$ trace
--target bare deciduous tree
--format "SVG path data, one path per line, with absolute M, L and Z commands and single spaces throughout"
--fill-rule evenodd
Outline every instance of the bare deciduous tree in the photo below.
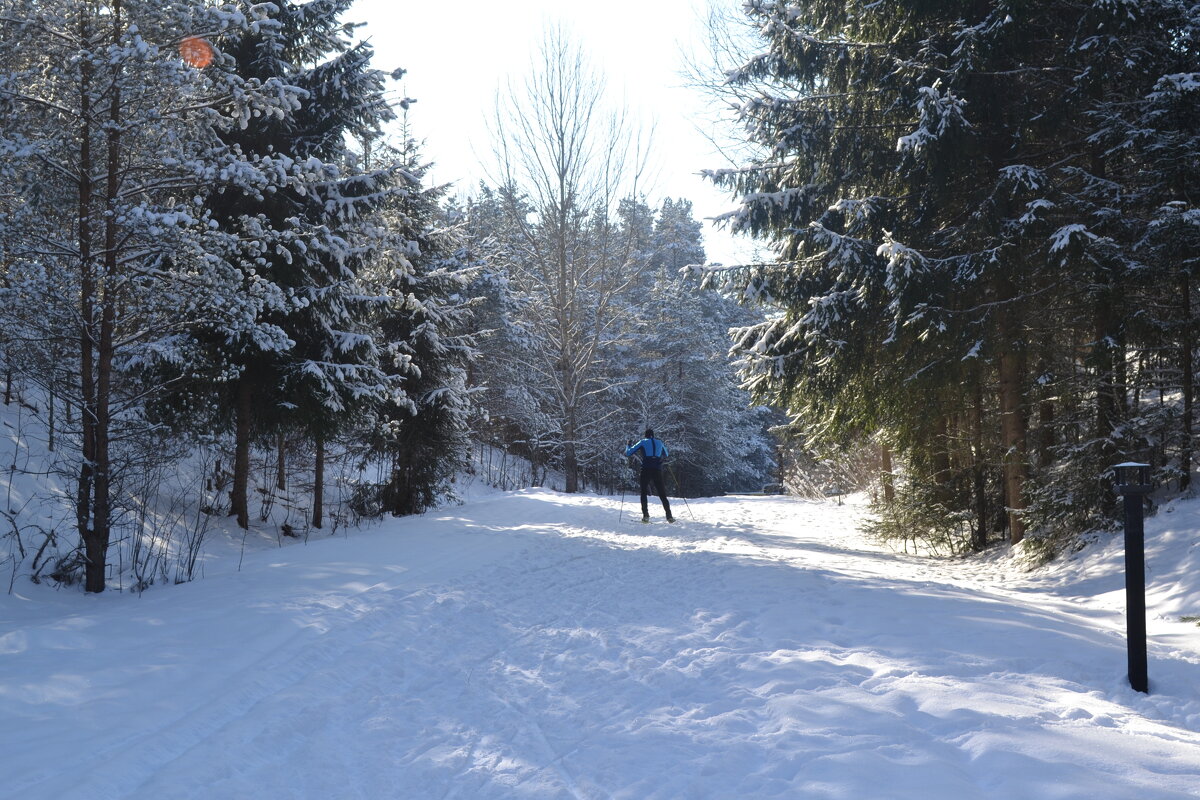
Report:
M 621 317 L 614 302 L 633 276 L 634 241 L 616 213 L 621 200 L 636 196 L 646 168 L 649 135 L 633 122 L 626 110 L 609 111 L 603 80 L 589 65 L 580 49 L 559 29 L 547 32 L 528 79 L 499 96 L 492 130 L 503 208 L 519 234 L 520 244 L 510 252 L 506 266 L 513 281 L 530 298 L 523 323 L 534 341 L 529 362 L 521 366 L 555 418 L 558 430 L 551 432 L 559 447 L 567 492 L 579 490 L 580 447 L 597 431 L 600 419 L 584 410 L 612 387 L 599 358 L 605 344 L 614 337 Z

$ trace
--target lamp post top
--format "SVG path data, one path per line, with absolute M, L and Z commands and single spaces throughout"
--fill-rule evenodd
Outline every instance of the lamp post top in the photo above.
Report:
M 1125 462 L 1113 466 L 1116 471 L 1116 489 L 1120 495 L 1142 495 L 1149 494 L 1153 489 L 1149 477 L 1150 465 L 1138 462 Z

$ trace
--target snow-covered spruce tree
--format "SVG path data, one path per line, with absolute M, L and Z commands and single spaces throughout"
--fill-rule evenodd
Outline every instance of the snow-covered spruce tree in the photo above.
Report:
M 1169 1 L 1132 4 L 1088 4 L 1075 10 L 1077 19 L 1064 39 L 1062 66 L 1072 77 L 1064 101 L 1085 111 L 1078 139 L 1065 138 L 1078 154 L 1045 173 L 1058 193 L 1045 196 L 1056 205 L 1042 210 L 1055 220 L 1053 253 L 1072 273 L 1080 293 L 1055 304 L 1064 313 L 1034 335 L 1052 344 L 1055 357 L 1037 356 L 1038 399 L 1030 417 L 1037 420 L 1036 489 L 1031 495 L 1031 515 L 1049 534 L 1106 524 L 1116 510 L 1110 470 L 1112 463 L 1133 458 L 1155 464 L 1161 478 L 1186 481 L 1190 463 L 1191 369 L 1191 313 L 1178 299 L 1192 269 L 1162 249 L 1162 233 L 1184 245 L 1187 229 L 1156 223 L 1187 203 L 1187 190 L 1171 174 L 1187 181 L 1189 148 L 1191 176 L 1195 177 L 1195 115 L 1164 113 L 1169 94 L 1188 102 L 1170 89 L 1199 67 L 1196 41 L 1197 4 Z
M 897 151 L 896 137 L 913 129 L 912 104 L 921 96 L 896 67 L 904 58 L 916 62 L 927 31 L 947 28 L 934 3 L 901 10 L 894 3 L 859 8 L 859 4 L 826 2 L 791 10 L 773 2 L 748 5 L 749 16 L 762 24 L 768 50 L 734 72 L 733 92 L 749 88 L 741 108 L 749 136 L 764 153 L 746 168 L 718 173 L 718 179 L 747 199 L 734 227 L 774 240 L 780 261 L 739 270 L 745 293 L 767 299 L 785 311 L 743 331 L 739 343 L 746 360 L 749 384 L 760 400 L 774 401 L 802 418 L 813 442 L 852 440 L 883 427 L 903 449 L 933 454 L 940 446 L 941 419 L 961 404 L 939 390 L 986 380 L 981 371 L 968 369 L 960 358 L 935 350 L 951 337 L 923 338 L 921 328 L 945 326 L 945 319 L 925 319 L 908 308 L 945 289 L 952 267 L 914 269 L 900 260 L 912 251 L 897 244 L 891 252 L 880 250 L 889 231 L 896 241 L 911 242 L 918 233 L 940 223 L 930 220 L 938 205 L 919 193 L 939 188 L 950 195 L 980 184 L 974 177 L 929 179 L 934 167 L 913 163 L 902 169 L 909 151 Z M 940 142 L 967 166 L 980 163 L 956 134 L 962 129 L 953 95 L 939 106 L 937 95 L 924 95 L 943 113 Z M 923 229 L 905 204 L 928 205 Z M 973 200 L 962 196 L 941 201 L 960 210 Z M 967 321 L 954 316 L 956 330 Z M 929 339 L 923 352 L 915 345 Z
M 477 195 L 467 201 L 464 208 L 463 231 L 467 244 L 469 260 L 480 267 L 474 274 L 467 293 L 479 301 L 475 309 L 476 328 L 482 332 L 478 340 L 479 357 L 469 367 L 468 384 L 479 390 L 478 401 L 480 409 L 474 435 L 481 444 L 501 449 L 528 460 L 534 473 L 543 475 L 554 452 L 553 442 L 547 432 L 556 429 L 551 408 L 542 408 L 540 396 L 531 385 L 529 376 L 536 353 L 533 333 L 524 323 L 526 308 L 534 300 L 521 294 L 518 284 L 511 279 L 509 270 L 520 250 L 520 228 L 510 222 L 512 216 L 500 192 L 481 184 Z
M 762 151 L 746 168 L 716 173 L 716 179 L 744 197 L 733 226 L 773 240 L 779 262 L 740 270 L 741 283 L 784 307 L 784 314 L 745 331 L 739 343 L 751 365 L 746 374 L 758 396 L 787 404 L 819 437 L 841 438 L 882 429 L 908 461 L 910 499 L 944 519 L 943 510 L 974 516 L 959 544 L 984 545 L 990 507 L 1006 507 L 1010 541 L 1021 541 L 1028 525 L 1048 522 L 1043 507 L 1028 510 L 1031 474 L 1036 488 L 1061 464 L 1062 417 L 1089 421 L 1090 430 L 1070 429 L 1090 456 L 1074 463 L 1072 489 L 1098 485 L 1117 448 L 1114 436 L 1128 407 L 1123 327 L 1130 311 L 1117 303 L 1133 262 L 1128 250 L 1134 232 L 1111 200 L 1122 192 L 1113 175 L 1135 176 L 1125 153 L 1097 146 L 1101 109 L 1141 96 L 1149 64 L 1116 57 L 1113 31 L 1148 34 L 1144 7 L 1193 4 L 1058 2 L 901 3 L 819 0 L 802 5 L 750 2 L 746 12 L 762 32 L 766 50 L 733 72 L 730 93 L 739 97 L 747 135 Z M 1003 498 L 988 497 L 995 466 L 1003 467 Z M 1161 41 L 1183 43 L 1189 29 L 1175 25 Z
M 444 213 L 439 204 L 445 188 L 424 186 L 429 164 L 423 163 L 415 141 L 408 139 L 387 157 L 403 165 L 404 192 L 394 194 L 381 211 L 380 221 L 390 232 L 392 244 L 376 265 L 391 301 L 376 318 L 384 369 L 391 379 L 389 395 L 378 405 L 371 440 L 372 456 L 384 459 L 385 479 L 377 487 L 368 487 L 372 497 L 359 496 L 366 506 L 396 515 L 421 513 L 450 496 L 453 479 L 465 467 L 470 451 L 470 424 L 475 405 L 467 383 L 467 370 L 477 353 L 471 325 L 473 316 L 467 288 L 474 268 L 456 213 Z
M 700 224 L 693 217 L 690 201 L 667 199 L 655 215 L 645 208 L 650 223 L 639 277 L 623 298 L 632 324 L 622 347 L 610 355 L 610 362 L 623 371 L 624 380 L 616 393 L 627 433 L 651 425 L 669 444 L 672 454 L 670 472 L 681 493 L 694 496 L 758 486 L 771 480 L 774 446 L 766 434 L 768 410 L 751 408 L 750 395 L 737 384 L 735 367 L 728 355 L 728 331 L 758 316 L 712 289 L 701 289 L 696 273 L 686 268 L 705 263 Z
M 642 142 L 621 114 L 605 114 L 603 81 L 587 66 L 581 53 L 561 32 L 547 35 L 537 63 L 523 90 L 503 97 L 496 123 L 496 153 L 502 184 L 497 188 L 510 225 L 519 232 L 504 268 L 519 293 L 527 298 L 522 326 L 528 330 L 532 357 L 524 367 L 531 392 L 537 393 L 553 427 L 540 435 L 553 441 L 568 493 L 580 490 L 581 452 L 598 452 L 610 444 L 602 433 L 604 418 L 588 411 L 612 386 L 599 355 L 613 338 L 616 319 L 614 300 L 629 281 L 634 246 L 617 213 L 620 201 L 635 196 L 643 159 Z
M 165 388 L 145 378 L 150 366 L 189 360 L 186 332 L 198 323 L 224 328 L 235 336 L 256 335 L 263 294 L 241 284 L 236 236 L 213 225 L 199 194 L 220 175 L 257 172 L 219 139 L 257 114 L 276 114 L 293 102 L 295 92 L 281 83 L 243 78 L 220 56 L 207 68 L 181 60 L 178 47 L 186 35 L 216 36 L 259 24 L 254 13 L 231 6 L 150 3 L 139 0 L 5 0 L 0 9 L 1 37 L 19 52 L 8 54 L 0 81 L 0 167 L 17 181 L 16 202 L 5 207 L 4 327 L 35 365 L 55 365 L 28 377 L 58 393 L 76 410 L 77 427 L 66 432 L 75 447 L 75 508 L 85 589 L 97 593 L 105 588 L 108 547 L 122 504 L 122 471 L 138 463 L 124 454 L 153 430 L 141 414 L 147 400 Z
M 233 336 L 220 329 L 196 331 L 214 378 L 188 387 L 190 393 L 204 395 L 217 417 L 235 433 L 230 510 L 243 528 L 249 525 L 249 481 L 251 444 L 297 431 L 314 444 L 315 458 L 311 525 L 322 527 L 325 444 L 354 423 L 363 411 L 386 396 L 390 381 L 381 368 L 370 320 L 387 301 L 381 291 L 364 286 L 359 274 L 387 247 L 388 233 L 372 214 L 393 196 L 407 191 L 398 163 L 367 169 L 348 147 L 348 137 L 371 139 L 394 114 L 384 96 L 386 75 L 370 66 L 371 46 L 352 42 L 342 18 L 353 0 L 316 0 L 306 3 L 276 2 L 257 26 L 216 39 L 244 77 L 279 82 L 293 87 L 298 99 L 284 114 L 250 119 L 244 127 L 223 134 L 224 143 L 254 166 L 256 181 L 229 172 L 213 184 L 205 202 L 223 230 L 240 235 L 248 251 L 242 276 L 244 286 L 260 286 L 272 300 L 255 322 L 273 332 L 271 336 Z
M 1125 316 L 1124 352 L 1118 352 L 1115 384 L 1127 394 L 1116 401 L 1128 405 L 1131 426 L 1121 419 L 1123 429 L 1136 428 L 1163 478 L 1177 478 L 1181 489 L 1189 486 L 1192 470 L 1195 332 L 1194 292 L 1200 225 L 1196 187 L 1200 173 L 1200 4 L 1193 1 L 1154 0 L 1129 7 L 1121 14 L 1098 8 L 1079 49 L 1087 69 L 1080 69 L 1079 90 L 1095 100 L 1091 114 L 1094 123 L 1088 139 L 1097 173 L 1077 182 L 1078 193 L 1094 205 L 1090 234 L 1105 233 L 1119 223 L 1133 242 L 1132 252 L 1120 254 L 1127 264 L 1119 291 L 1134 298 Z M 1178 394 L 1180 402 L 1156 408 L 1137 402 L 1153 392 Z M 1104 239 L 1091 235 L 1080 241 L 1089 250 Z M 1151 417 L 1162 417 L 1165 424 L 1153 423 Z
M 736 380 L 735 365 L 729 355 L 729 331 L 760 320 L 760 309 L 749 309 L 721 293 L 702 286 L 696 271 L 686 269 L 704 263 L 699 224 L 694 218 L 689 200 L 666 200 L 659 211 L 655 227 L 655 249 L 650 265 L 660 270 L 662 286 L 679 297 L 677 317 L 680 330 L 687 330 L 695 345 L 680 347 L 678 342 L 666 344 L 676 349 L 678 360 L 687 360 L 682 369 L 676 363 L 676 372 L 689 377 L 674 387 L 683 394 L 681 405 L 685 410 L 681 441 L 687 448 L 679 452 L 678 477 L 683 491 L 698 495 L 758 486 L 771 480 L 776 467 L 775 444 L 766 431 L 772 422 L 778 422 L 776 411 L 754 405 L 748 392 Z
M 1071 290 L 1054 298 L 1032 329 L 1037 355 L 1030 363 L 1035 383 L 1030 413 L 1035 481 L 1030 494 L 1030 517 L 1047 537 L 1111 523 L 1116 507 L 1110 468 L 1113 463 L 1131 458 L 1155 464 L 1160 478 L 1185 486 L 1190 477 L 1195 315 L 1190 297 L 1195 235 L 1195 198 L 1188 195 L 1196 175 L 1196 135 L 1197 4 L 1168 1 L 1131 4 L 1094 3 L 1079 7 L 1064 42 L 1060 68 L 1072 78 L 1063 91 L 1064 105 L 1082 109 L 1082 119 L 1073 136 L 1061 135 L 1060 147 L 1073 154 L 1036 177 L 1047 186 L 1035 209 L 1049 236 L 1048 258 L 1071 277 L 1062 283 Z
M 636 440 L 652 419 L 633 395 L 636 387 L 653 378 L 652 369 L 641 346 L 645 311 L 642 304 L 649 298 L 655 284 L 653 271 L 647 267 L 654 248 L 654 212 L 643 198 L 626 198 L 618 204 L 616 214 L 628 255 L 626 259 L 627 276 L 624 287 L 611 300 L 613 312 L 608 334 L 598 349 L 599 370 L 608 386 L 608 390 L 585 398 L 586 417 L 594 421 L 588 446 L 579 448 L 581 483 L 585 488 L 589 479 L 596 487 L 613 491 L 629 478 L 629 462 L 620 454 L 624 444 L 631 438 Z

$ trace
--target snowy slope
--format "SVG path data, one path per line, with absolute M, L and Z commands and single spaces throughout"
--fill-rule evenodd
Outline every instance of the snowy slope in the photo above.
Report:
M 864 542 L 854 528 L 862 508 L 771 497 L 693 500 L 676 526 L 635 524 L 617 499 L 528 491 L 493 496 L 348 536 L 248 554 L 240 573 L 234 560 L 210 564 L 202 581 L 144 593 L 88 596 L 23 583 L 0 601 L 0 798 L 204 798 L 630 798 L 921 798 L 925 800 L 1200 797 L 1200 629 L 1177 618 L 1197 611 L 1198 505 L 1185 504 L 1148 522 L 1152 695 L 1139 695 L 1126 686 L 1118 541 L 1096 545 L 1059 568 L 1018 576 L 1005 558 L 953 565 L 891 553 Z

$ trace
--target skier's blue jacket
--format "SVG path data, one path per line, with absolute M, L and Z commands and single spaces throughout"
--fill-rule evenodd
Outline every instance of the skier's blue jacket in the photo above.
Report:
M 626 457 L 631 457 L 640 449 L 642 453 L 642 469 L 662 469 L 662 459 L 669 454 L 664 442 L 655 438 L 645 438 L 625 450 Z

